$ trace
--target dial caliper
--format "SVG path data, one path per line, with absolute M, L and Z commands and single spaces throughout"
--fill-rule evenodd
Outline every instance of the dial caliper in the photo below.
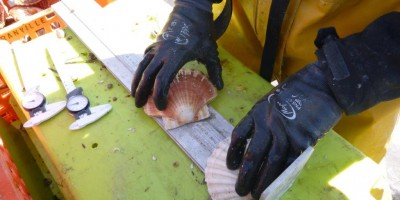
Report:
M 4 56 L 12 56 L 12 49 L 13 49 L 19 72 L 26 92 L 24 94 L 22 98 L 22 106 L 29 114 L 31 118 L 22 125 L 26 128 L 35 126 L 49 119 L 57 114 L 63 110 L 66 105 L 66 101 L 61 101 L 49 104 L 47 102 L 45 95 L 40 92 L 40 83 L 36 83 L 33 81 L 38 79 L 31 79 L 34 74 L 30 72 L 35 69 L 30 60 L 29 53 L 30 49 L 25 46 L 27 44 L 13 43 L 13 45 L 8 44 L 10 55 L 1 55 Z
M 113 107 L 109 104 L 105 104 L 93 107 L 90 107 L 90 102 L 88 98 L 83 94 L 83 89 L 80 87 L 75 87 L 71 77 L 65 69 L 66 69 L 65 59 L 61 58 L 59 54 L 63 45 L 61 40 L 66 40 L 63 38 L 57 38 L 55 44 L 50 45 L 47 49 L 50 56 L 61 80 L 64 87 L 67 93 L 66 97 L 67 101 L 66 105 L 68 112 L 77 120 L 69 126 L 69 130 L 75 130 L 80 129 L 96 121 L 109 112 Z

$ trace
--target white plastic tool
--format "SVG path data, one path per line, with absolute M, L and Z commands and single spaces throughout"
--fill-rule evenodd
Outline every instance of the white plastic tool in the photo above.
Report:
M 62 50 L 62 42 L 66 42 L 64 38 L 57 39 L 55 43 L 47 47 L 47 49 L 64 87 L 67 93 L 67 101 L 66 106 L 69 113 L 75 117 L 76 121 L 72 123 L 69 127 L 70 130 L 77 130 L 82 128 L 96 121 L 102 117 L 110 111 L 111 111 L 112 107 L 110 104 L 105 104 L 93 107 L 90 107 L 90 102 L 88 98 L 83 95 L 83 89 L 80 87 L 75 87 L 75 86 L 67 71 L 65 69 L 65 61 L 59 54 Z
M 31 49 L 27 48 L 24 44 L 15 43 L 11 45 L 6 41 L 1 41 L 2 49 L 10 49 L 6 52 L 2 52 L 2 56 L 6 57 L 13 58 L 13 51 L 17 62 L 19 72 L 24 86 L 26 90 L 22 98 L 22 105 L 25 110 L 30 113 L 30 119 L 23 124 L 23 127 L 28 128 L 38 125 L 43 122 L 51 118 L 60 112 L 64 109 L 66 105 L 66 101 L 61 101 L 49 104 L 48 104 L 45 96 L 40 91 L 40 83 L 36 83 L 33 81 L 38 79 L 33 79 L 28 76 L 35 76 L 35 74 L 29 72 L 35 67 L 31 62 L 27 55 Z
M 46 121 L 60 112 L 64 109 L 66 105 L 66 101 L 61 101 L 50 104 L 46 104 L 46 99 L 44 95 L 38 91 L 38 87 L 35 87 L 25 93 L 22 100 L 22 104 L 23 108 L 29 112 L 31 116 L 31 118 L 23 124 L 23 127 L 27 128 L 32 127 L 38 125 L 42 122 Z

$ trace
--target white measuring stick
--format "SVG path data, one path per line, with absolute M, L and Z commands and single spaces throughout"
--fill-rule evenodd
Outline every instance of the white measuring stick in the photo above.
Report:
M 71 78 L 71 77 L 65 69 L 65 60 L 64 60 L 59 56 L 55 55 L 57 51 L 56 48 L 56 44 L 53 43 L 50 48 L 49 46 L 47 49 L 55 68 L 56 68 L 58 75 L 65 89 L 67 94 L 68 94 L 74 90 L 76 89 L 76 87 Z

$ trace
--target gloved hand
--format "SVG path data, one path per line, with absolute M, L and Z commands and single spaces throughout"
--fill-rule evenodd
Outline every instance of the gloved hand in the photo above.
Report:
M 132 86 L 132 94 L 135 98 L 135 103 L 137 107 L 141 107 L 145 105 L 152 92 L 156 107 L 160 110 L 166 109 L 167 101 L 167 96 L 170 84 L 181 67 L 189 61 L 196 60 L 204 64 L 207 68 L 209 77 L 218 90 L 223 88 L 223 82 L 221 76 L 221 68 L 214 31 L 213 15 L 211 11 L 212 3 L 210 0 L 176 0 L 174 8 L 161 34 L 157 38 L 156 42 L 148 47 L 145 51 L 144 59 L 140 63 L 135 74 Z
M 236 190 L 239 195 L 245 195 L 251 191 L 253 197 L 258 198 L 268 185 L 310 145 L 314 145 L 320 137 L 337 123 L 343 111 L 349 114 L 356 114 L 369 108 L 380 102 L 400 97 L 400 12 L 394 12 L 378 18 L 363 31 L 340 40 L 334 28 L 321 29 L 316 40 L 318 61 L 307 66 L 287 79 L 259 101 L 233 130 L 227 156 L 227 165 L 229 169 L 240 169 L 236 185 Z M 247 139 L 251 139 L 250 143 L 246 151 Z
M 247 195 L 251 190 L 253 198 L 259 198 L 261 194 L 270 183 L 289 165 L 309 146 L 315 144 L 318 139 L 334 125 L 341 118 L 342 110 L 338 105 L 317 63 L 305 67 L 300 71 L 293 75 L 261 99 L 249 112 L 234 129 L 232 133 L 230 145 L 227 156 L 227 165 L 229 169 L 236 169 L 240 167 L 240 171 L 236 185 L 236 192 L 240 195 Z M 247 151 L 245 151 L 247 140 L 251 138 Z
M 321 29 L 316 39 L 315 44 L 319 48 L 316 53 L 321 64 L 326 78 L 340 106 L 344 109 L 347 114 L 356 114 L 365 110 L 375 105 L 380 102 L 391 100 L 400 96 L 400 12 L 393 12 L 382 16 L 377 19 L 365 28 L 362 32 L 354 34 L 342 39 L 339 38 L 334 28 Z

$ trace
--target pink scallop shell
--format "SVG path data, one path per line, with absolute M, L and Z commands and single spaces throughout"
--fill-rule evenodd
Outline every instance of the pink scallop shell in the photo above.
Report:
M 150 97 L 144 108 L 145 113 L 150 116 L 157 117 L 162 117 L 165 130 L 172 129 L 188 123 L 197 121 L 208 118 L 210 115 L 208 109 L 207 103 L 217 96 L 217 91 L 214 86 L 202 72 L 194 69 L 181 69 L 171 84 L 170 87 L 167 99 L 168 101 L 168 105 L 166 109 L 162 111 L 158 110 L 155 106 L 154 101 Z

